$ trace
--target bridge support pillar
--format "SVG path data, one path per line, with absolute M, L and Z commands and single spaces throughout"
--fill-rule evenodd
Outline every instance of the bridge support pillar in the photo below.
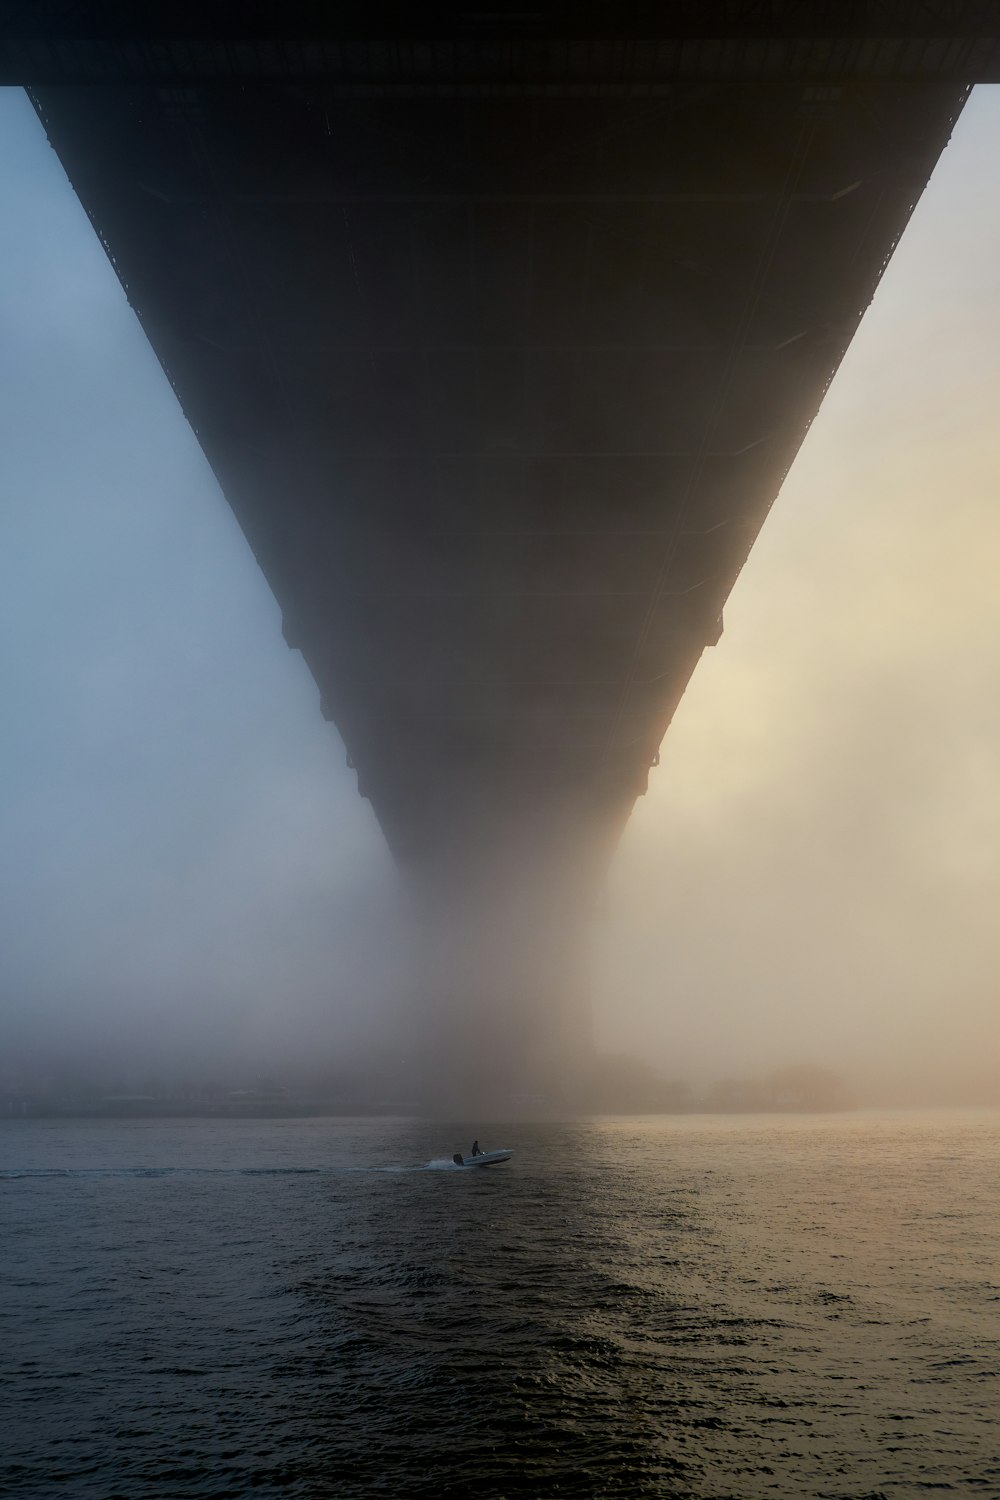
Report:
M 436 1113 L 477 1119 L 552 1113 L 572 1106 L 591 1053 L 589 935 L 597 888 L 595 863 L 569 847 L 508 839 L 488 843 L 489 858 L 469 848 L 451 850 L 446 858 L 410 866 L 414 1010 L 422 1019 L 416 1046 L 418 1081 L 426 1105 Z

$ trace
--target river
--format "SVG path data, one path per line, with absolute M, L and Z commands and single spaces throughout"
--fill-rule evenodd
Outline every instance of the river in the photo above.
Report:
M 0 1124 L 0 1491 L 8 1500 L 284 1497 L 484 1497 L 656 1497 L 905 1500 L 925 1492 L 1000 1496 L 1000 1113 L 945 1113 L 599 1119 L 557 1125 L 445 1126 L 412 1120 L 176 1121 L 5 1121 Z M 514 1147 L 510 1164 L 466 1173 L 446 1165 L 477 1134 L 484 1148 Z

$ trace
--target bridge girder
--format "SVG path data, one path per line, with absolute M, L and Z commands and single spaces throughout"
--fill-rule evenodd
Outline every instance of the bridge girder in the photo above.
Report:
M 283 609 L 287 640 L 303 651 L 392 848 L 401 860 L 446 857 L 456 842 L 485 846 L 501 827 L 599 828 L 598 847 L 609 850 L 627 818 L 702 649 L 719 638 L 723 605 L 968 92 L 949 81 L 813 84 L 680 78 L 661 96 L 374 95 L 350 96 L 324 79 L 35 88 L 31 96 Z

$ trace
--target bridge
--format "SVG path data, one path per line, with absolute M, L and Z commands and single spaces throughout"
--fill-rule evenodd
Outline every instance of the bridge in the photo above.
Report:
M 0 7 L 0 81 L 23 83 L 280 604 L 288 643 L 302 652 L 417 904 L 421 985 L 457 1073 L 485 1082 L 564 1062 L 586 1006 L 583 936 L 592 897 L 702 651 L 720 639 L 724 604 L 974 82 L 1000 78 L 1000 4 L 984 0 L 663 0 L 659 4 L 397 5 L 110 3 L 79 6 Z

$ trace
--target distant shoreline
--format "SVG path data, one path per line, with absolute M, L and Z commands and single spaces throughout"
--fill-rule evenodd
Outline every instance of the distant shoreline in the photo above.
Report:
M 433 1119 L 436 1112 L 411 1101 L 385 1104 L 323 1103 L 250 1108 L 200 1106 L 100 1107 L 77 1105 L 0 1108 L 0 1124 L 33 1121 L 71 1121 L 94 1120 L 143 1121 L 196 1120 L 202 1121 L 344 1119 Z M 874 1111 L 897 1112 L 947 1110 L 1000 1110 L 1000 1101 L 950 1101 L 893 1103 L 867 1101 L 842 1105 L 804 1104 L 719 1109 L 709 1104 L 655 1108 L 560 1107 L 557 1103 L 533 1113 L 513 1107 L 506 1113 L 491 1109 L 489 1119 L 538 1123 L 591 1118 L 754 1118 L 861 1114 Z
M 430 1113 L 418 1104 L 381 1105 L 332 1104 L 234 1109 L 225 1107 L 122 1107 L 54 1106 L 7 1110 L 0 1114 L 0 1121 L 108 1119 L 124 1120 L 181 1119 L 219 1120 L 261 1119 L 276 1120 L 333 1118 L 424 1118 Z M 855 1106 L 804 1105 L 718 1109 L 708 1105 L 657 1109 L 565 1107 L 554 1105 L 539 1112 L 539 1118 L 552 1119 L 597 1117 L 606 1118 L 637 1118 L 655 1116 L 747 1116 L 851 1113 Z M 513 1117 L 521 1118 L 524 1112 L 514 1109 Z

